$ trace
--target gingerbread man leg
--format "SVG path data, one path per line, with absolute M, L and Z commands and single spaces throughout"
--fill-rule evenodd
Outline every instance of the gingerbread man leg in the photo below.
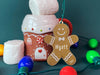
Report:
M 61 59 L 61 55 L 60 52 L 55 52 L 59 50 L 54 50 L 49 56 L 47 60 L 47 63 L 52 66 L 56 65 L 59 61 Z
M 62 55 L 64 57 L 62 57 L 65 62 L 69 65 L 74 65 L 76 62 L 76 58 L 70 50 L 66 50 Z

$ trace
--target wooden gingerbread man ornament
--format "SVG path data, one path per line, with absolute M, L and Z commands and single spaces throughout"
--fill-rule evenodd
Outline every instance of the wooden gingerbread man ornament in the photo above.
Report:
M 53 47 L 53 51 L 50 55 L 47 60 L 47 63 L 52 66 L 56 65 L 59 61 L 61 58 L 69 65 L 74 65 L 76 62 L 76 58 L 72 53 L 70 50 L 70 46 L 71 46 L 76 43 L 77 43 L 79 39 L 77 35 L 70 35 L 69 37 L 69 27 L 65 24 L 60 24 L 56 25 L 56 26 L 53 31 L 54 35 L 55 36 L 51 36 L 49 35 L 44 38 L 44 41 L 48 44 L 52 45 Z

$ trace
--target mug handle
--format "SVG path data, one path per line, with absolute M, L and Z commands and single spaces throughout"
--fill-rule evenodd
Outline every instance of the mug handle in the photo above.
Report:
M 68 19 L 64 18 L 63 21 L 64 22 L 69 26 L 70 31 L 69 35 L 73 34 L 72 33 L 73 28 L 72 24 Z M 59 18 L 59 21 L 61 21 L 61 18 Z

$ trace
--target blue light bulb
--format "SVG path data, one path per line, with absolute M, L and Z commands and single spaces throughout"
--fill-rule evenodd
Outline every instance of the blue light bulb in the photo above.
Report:
M 22 58 L 19 63 L 18 66 L 19 71 L 18 74 L 19 75 L 23 74 L 28 75 L 27 73 L 31 71 L 33 68 L 34 63 L 32 59 L 30 58 L 32 57 L 26 56 Z
M 73 48 L 77 48 L 79 46 L 79 42 L 78 42 L 73 45 L 72 46 Z

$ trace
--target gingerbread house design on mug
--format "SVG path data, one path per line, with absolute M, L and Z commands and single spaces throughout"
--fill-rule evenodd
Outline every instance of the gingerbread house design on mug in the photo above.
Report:
M 31 56 L 34 61 L 43 61 L 47 60 L 48 55 L 49 56 L 53 49 L 52 47 L 44 42 L 44 40 L 43 40 L 46 35 L 53 35 L 53 30 L 55 26 L 59 23 L 59 21 L 54 14 L 58 11 L 59 7 L 58 1 L 56 0 L 29 0 L 29 6 L 32 13 L 32 15 L 26 15 L 26 17 L 24 19 L 22 26 L 22 31 L 24 35 L 25 49 L 26 49 L 25 51 L 25 55 Z
M 54 28 L 58 23 L 59 22 L 55 15 L 43 15 L 39 16 L 27 15 L 24 20 L 22 25 L 22 29 L 24 36 L 25 47 L 26 51 L 25 54 L 29 56 L 31 56 L 34 61 L 43 61 L 47 60 L 48 55 L 49 56 L 53 49 L 52 47 L 44 42 L 44 40 L 43 40 L 46 35 L 53 35 L 53 34 L 52 32 Z

